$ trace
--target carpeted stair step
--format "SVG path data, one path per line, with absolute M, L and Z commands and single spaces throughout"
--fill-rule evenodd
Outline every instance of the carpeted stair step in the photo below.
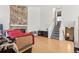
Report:
M 51 38 L 55 39 L 59 39 L 59 30 L 61 23 L 61 21 L 59 21 L 56 23 L 58 24 L 54 26 L 54 30 L 53 30 Z

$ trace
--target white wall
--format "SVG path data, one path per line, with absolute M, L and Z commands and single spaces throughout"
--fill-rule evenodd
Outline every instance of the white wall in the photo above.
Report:
M 40 8 L 38 7 L 32 7 L 28 6 L 28 29 L 27 30 L 28 32 L 33 31 L 38 31 L 40 27 Z
M 42 6 L 44 7 L 41 7 L 41 9 L 40 13 L 41 11 L 40 16 L 40 30 L 46 30 L 50 24 L 50 22 L 52 19 L 52 8 L 46 6 Z
M 3 29 L 8 29 L 9 27 L 9 23 L 10 15 L 9 17 L 10 13 L 10 10 L 8 5 L 0 5 L 0 24 L 3 24 Z
M 74 31 L 75 41 L 78 41 L 79 40 L 78 35 L 79 35 L 78 32 L 78 22 L 79 10 L 79 6 L 75 5 L 71 6 L 63 6 L 62 9 L 62 15 L 63 21 L 65 26 L 74 26 L 75 27 Z
M 51 6 L 45 5 L 47 6 L 43 5 L 29 5 L 28 8 L 28 14 L 29 12 L 28 17 L 28 31 L 39 30 L 37 29 L 42 30 L 47 30 L 47 29 L 49 26 L 53 21 L 53 8 L 60 7 L 60 6 L 53 5 Z
M 28 31 L 27 29 L 28 32 L 33 31 L 43 30 L 47 30 L 47 28 L 48 28 L 50 24 L 54 22 L 53 17 L 53 8 L 59 7 L 57 6 L 45 6 L 37 5 L 35 6 L 31 5 L 29 6 L 28 7 Z
M 52 6 L 45 5 L 47 6 L 40 6 L 40 30 L 47 30 L 47 29 L 52 22 L 54 21 L 53 16 L 53 8 L 60 8 L 62 6 L 50 5 Z
M 71 6 L 72 5 L 68 6 L 70 5 L 66 6 L 62 6 L 62 18 L 64 22 L 64 25 L 67 26 L 74 26 L 74 22 L 78 19 L 79 13 L 78 14 L 79 10 L 79 6 L 73 6 L 75 5 Z

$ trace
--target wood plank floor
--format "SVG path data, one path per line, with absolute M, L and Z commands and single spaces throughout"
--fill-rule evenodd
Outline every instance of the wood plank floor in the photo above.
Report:
M 74 46 L 73 42 L 67 41 L 61 41 L 54 39 L 49 39 L 45 37 L 36 36 L 35 39 L 35 44 L 34 44 L 32 49 L 32 53 L 73 53 L 74 51 L 73 45 Z

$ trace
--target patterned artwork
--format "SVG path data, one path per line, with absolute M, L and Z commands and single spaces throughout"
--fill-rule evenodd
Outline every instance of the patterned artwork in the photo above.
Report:
M 28 10 L 26 6 L 16 5 L 11 5 L 10 8 L 10 24 L 17 25 L 27 25 L 27 14 Z

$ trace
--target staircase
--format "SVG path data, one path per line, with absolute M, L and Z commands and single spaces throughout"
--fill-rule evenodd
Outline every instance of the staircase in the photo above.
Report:
M 57 21 L 57 25 L 55 25 L 51 36 L 52 39 L 59 39 L 59 31 L 61 23 L 61 21 Z

